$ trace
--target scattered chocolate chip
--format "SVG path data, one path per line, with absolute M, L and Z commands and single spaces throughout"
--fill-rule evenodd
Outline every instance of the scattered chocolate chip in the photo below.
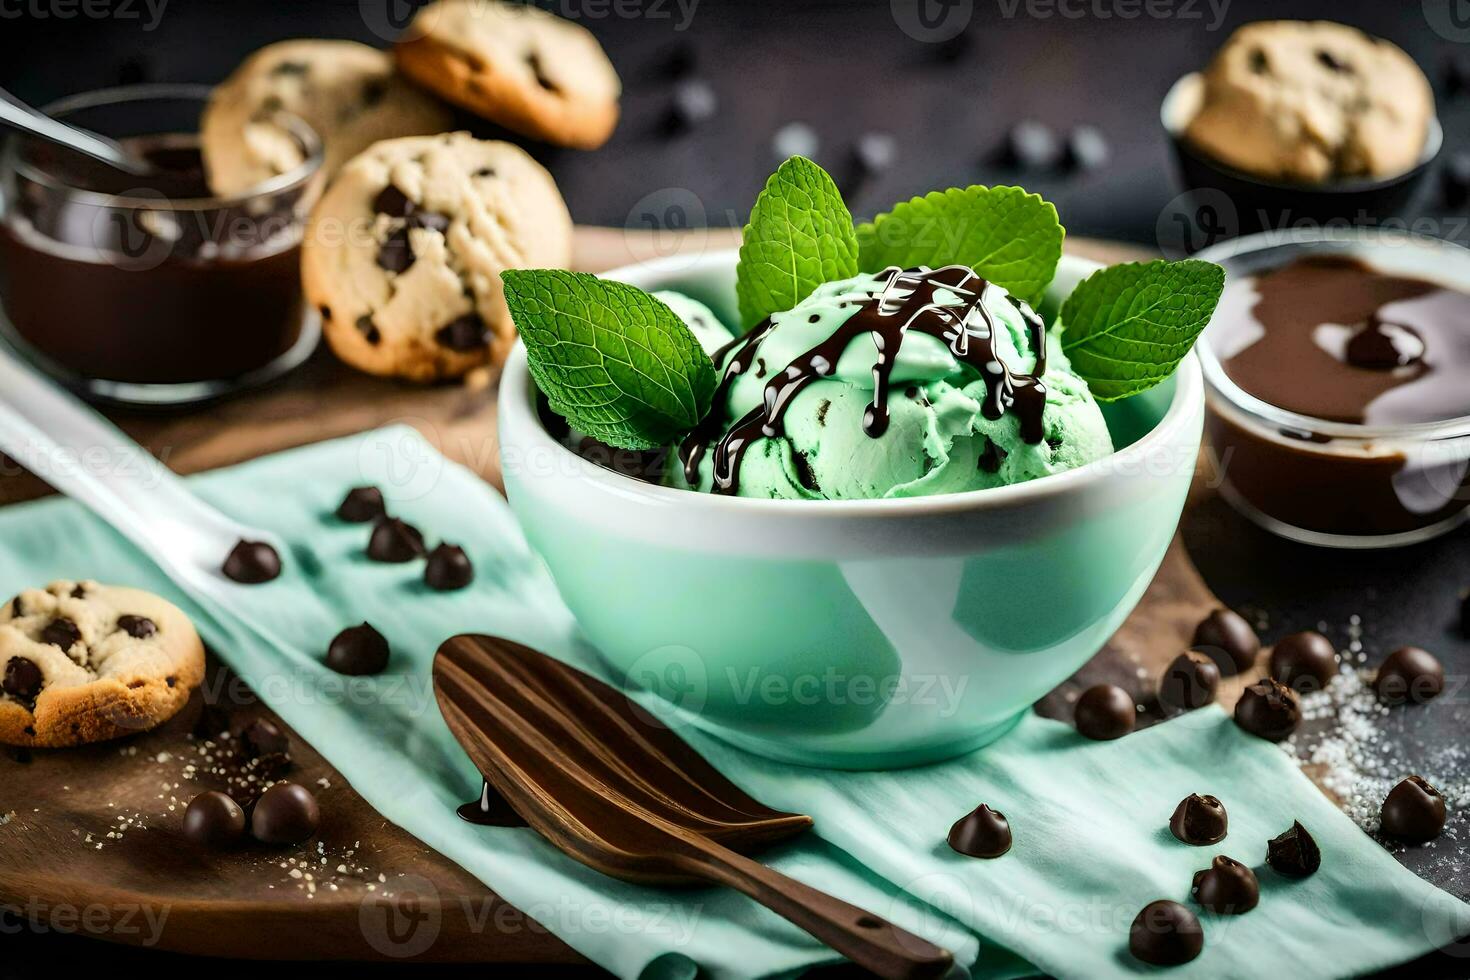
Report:
M 1445 679 L 1444 668 L 1437 658 L 1419 647 L 1406 646 L 1394 651 L 1379 668 L 1375 680 L 1375 689 L 1382 700 L 1390 704 L 1401 704 L 1407 701 L 1420 704 L 1425 703 L 1442 693 Z
M 359 317 L 355 323 L 355 327 L 369 345 L 377 346 L 382 341 L 381 332 L 373 320 L 371 315 L 366 314 Z
M 491 178 L 496 176 L 496 171 L 491 167 L 486 166 L 478 169 L 474 172 L 474 176 L 478 178 Z
M 391 233 L 379 248 L 377 259 L 377 265 L 386 271 L 400 274 L 408 270 L 416 260 L 409 238 L 406 226 Z
M 1271 678 L 1301 693 L 1316 691 L 1325 687 L 1338 672 L 1336 651 L 1331 641 L 1321 633 L 1314 631 L 1303 631 L 1288 635 L 1277 643 L 1271 652 L 1269 664 Z
M 362 486 L 351 489 L 336 510 L 337 519 L 352 523 L 364 523 L 377 520 L 386 516 L 386 506 L 384 498 L 380 490 L 373 486 Z
M 262 842 L 280 844 L 294 844 L 303 842 L 316 833 L 320 823 L 320 810 L 315 797 L 299 784 L 280 782 L 266 790 L 256 802 L 251 815 L 251 834 Z
M 22 657 L 12 657 L 6 664 L 3 681 L 0 681 L 0 687 L 6 694 L 26 702 L 34 702 L 44 687 L 44 678 L 38 665 L 29 659 Z
M 1012 836 L 1007 819 L 1002 813 L 992 810 L 988 805 L 982 804 L 973 811 L 952 825 L 947 838 L 948 846 L 958 853 L 975 858 L 996 858 L 1006 853 L 1012 845 Z
M 367 80 L 363 87 L 361 98 L 362 104 L 366 107 L 371 107 L 377 105 L 386 97 L 388 90 L 388 80 L 381 78 Z
M 1268 843 L 1267 863 L 1275 871 L 1288 877 L 1299 878 L 1311 875 L 1320 868 L 1321 858 L 1320 849 L 1311 835 L 1300 823 L 1294 821 L 1292 827 Z
M 1219 799 L 1210 795 L 1191 794 L 1178 804 L 1170 820 L 1169 827 L 1174 837 L 1184 843 L 1196 846 L 1212 845 L 1225 838 L 1228 827 L 1228 814 Z
M 390 649 L 386 638 L 368 623 L 342 630 L 331 642 L 325 658 L 326 666 L 340 674 L 356 676 L 372 675 L 380 673 L 386 668 L 390 657 Z
M 1242 914 L 1255 908 L 1259 901 L 1259 884 L 1256 875 L 1249 867 L 1226 856 L 1220 855 L 1215 857 L 1210 868 L 1196 872 L 1192 880 L 1191 895 L 1198 904 L 1210 911 L 1220 914 Z
M 152 620 L 145 617 L 134 615 L 123 615 L 117 619 L 117 628 L 135 639 L 146 639 L 157 634 L 158 630 L 157 626 Z
M 1023 170 L 1039 171 L 1053 169 L 1059 165 L 1063 157 L 1063 150 L 1056 134 L 1050 127 L 1036 120 L 1024 120 L 1013 126 L 1007 134 L 1005 156 L 1008 163 Z
M 329 322 L 332 318 L 332 312 L 330 307 L 326 305 L 321 305 L 318 310 L 321 319 L 324 323 Z
M 854 145 L 852 153 L 854 164 L 860 176 L 875 176 L 891 169 L 897 154 L 897 141 L 892 134 L 881 132 L 871 132 L 861 135 Z
M 237 736 L 242 749 L 249 758 L 261 758 L 274 755 L 289 756 L 290 740 L 279 727 L 266 718 L 256 718 L 247 723 L 240 731 Z
M 367 555 L 372 560 L 390 563 L 404 563 L 423 556 L 426 551 L 422 534 L 410 524 L 395 518 L 385 517 L 374 526 L 367 548 Z
M 220 849 L 232 847 L 240 843 L 245 835 L 246 820 L 244 811 L 234 799 L 224 793 L 216 791 L 207 791 L 196 796 L 189 804 L 184 814 L 182 827 L 185 837 L 200 845 Z
M 1270 73 L 1270 65 L 1268 56 L 1263 49 L 1257 48 L 1253 48 L 1249 55 L 1249 62 L 1251 71 L 1256 74 L 1266 74 Z
M 260 584 L 273 580 L 279 576 L 282 567 L 279 555 L 273 547 L 267 543 L 240 540 L 227 557 L 222 569 L 224 575 L 233 581 L 244 584 Z
M 1295 692 L 1276 681 L 1268 678 L 1249 685 L 1242 694 L 1235 708 L 1234 719 L 1241 729 L 1272 742 L 1280 742 L 1292 734 L 1300 722 L 1301 713 Z
M 1137 709 L 1131 696 L 1121 688 L 1114 685 L 1103 684 L 1087 689 L 1079 698 L 1073 711 L 1077 731 L 1085 737 L 1096 740 L 1109 740 L 1118 738 L 1131 732 L 1135 728 Z
M 442 543 L 429 554 L 425 569 L 424 580 L 429 587 L 438 591 L 451 591 L 461 589 L 472 583 L 474 576 L 473 565 L 462 547 L 446 543 Z
M 1446 804 L 1440 792 L 1419 775 L 1409 775 L 1392 789 L 1383 802 L 1380 813 L 1383 834 L 1411 843 L 1422 843 L 1437 837 L 1443 829 L 1446 821 Z
M 58 646 L 63 652 L 68 651 L 82 639 L 81 631 L 75 622 L 67 618 L 58 617 L 44 628 L 39 637 L 41 643 Z
M 1099 169 L 1107 164 L 1110 157 L 1110 148 L 1101 131 L 1096 126 L 1084 125 L 1073 129 L 1068 137 L 1066 151 L 1066 163 L 1075 170 L 1088 171 Z
M 1176 657 L 1166 669 L 1160 681 L 1158 696 L 1161 705 L 1167 710 L 1175 712 L 1194 710 L 1213 702 L 1216 698 L 1220 679 L 1220 671 L 1212 659 L 1198 652 L 1185 652 Z
M 1211 657 L 1220 669 L 1222 676 L 1231 676 L 1251 669 L 1260 650 L 1260 642 L 1255 632 L 1242 616 L 1232 610 L 1221 608 L 1213 611 L 1196 627 L 1192 644 L 1193 648 Z
M 436 332 L 435 339 L 442 346 L 458 352 L 469 352 L 482 349 L 488 345 L 490 337 L 489 332 L 482 318 L 475 312 L 469 312 L 451 321 Z
M 1324 49 L 1317 49 L 1316 56 L 1318 62 L 1332 72 L 1340 74 L 1355 74 L 1354 70 L 1351 64 L 1338 59 L 1335 55 Z
M 412 200 L 395 185 L 389 183 L 374 199 L 372 206 L 375 213 L 395 218 L 405 218 L 415 210 L 416 206 Z
M 705 81 L 698 79 L 688 79 L 678 83 L 674 88 L 665 127 L 671 132 L 682 132 L 692 129 L 714 117 L 718 110 L 718 98 L 713 88 Z
M 11 615 L 14 620 L 25 616 L 24 608 L 21 597 L 16 595 L 11 602 Z
M 76 584 L 70 592 L 70 597 L 74 599 L 83 599 L 87 596 L 87 591 L 84 584 Z
M 1203 949 L 1203 933 L 1199 921 L 1193 912 L 1178 902 L 1167 900 L 1157 900 L 1144 907 L 1132 923 L 1129 938 L 1129 949 L 1134 957 L 1146 963 L 1161 966 L 1179 965 L 1195 959 Z

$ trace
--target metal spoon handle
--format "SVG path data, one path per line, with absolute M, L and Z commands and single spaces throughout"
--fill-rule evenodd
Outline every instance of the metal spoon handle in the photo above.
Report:
M 22 102 L 12 94 L 0 88 L 0 124 L 7 125 L 54 143 L 64 146 L 130 174 L 143 175 L 153 172 L 154 168 L 111 139 L 57 121 Z
M 887 980 L 932 980 L 946 976 L 954 966 L 952 953 L 874 914 L 807 885 L 711 841 L 687 838 L 701 853 L 692 860 L 704 877 L 735 889 L 808 932 L 861 967 Z

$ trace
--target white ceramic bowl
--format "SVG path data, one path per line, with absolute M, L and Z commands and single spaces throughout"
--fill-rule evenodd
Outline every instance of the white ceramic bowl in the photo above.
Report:
M 1120 451 L 1075 470 L 1004 488 L 908 499 L 825 502 L 731 498 L 650 485 L 590 463 L 564 448 L 540 423 L 524 347 L 517 345 L 504 370 L 499 407 L 504 476 L 509 501 L 588 639 L 627 682 L 663 694 L 671 721 L 692 723 L 748 750 L 783 760 L 826 767 L 876 768 L 928 762 L 974 748 L 1001 735 L 1038 699 L 1093 655 L 1128 615 L 1153 576 L 1172 538 L 1196 462 L 1203 420 L 1202 379 L 1192 356 L 1169 383 L 1104 410 Z M 734 323 L 734 250 L 644 263 L 605 274 L 645 289 L 678 289 L 703 300 Z M 1040 309 L 1049 316 L 1095 264 L 1067 256 Z

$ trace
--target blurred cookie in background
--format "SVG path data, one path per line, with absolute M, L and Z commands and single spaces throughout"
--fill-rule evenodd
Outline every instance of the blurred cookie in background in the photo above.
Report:
M 609 139 L 618 121 L 621 81 L 597 40 L 584 27 L 531 6 L 487 0 L 440 0 L 421 10 L 394 51 L 402 73 L 445 99 L 510 130 L 554 144 L 585 149 L 596 149 Z
M 376 144 L 346 164 L 312 213 L 303 248 L 303 279 L 308 299 L 319 309 L 328 343 L 345 362 L 365 372 L 423 382 L 459 378 L 482 366 L 500 366 L 516 337 L 504 300 L 500 272 L 511 268 L 564 267 L 571 261 L 572 219 L 551 175 L 520 148 L 506 142 L 477 140 L 465 133 L 391 140 Z
M 397 75 L 390 54 L 356 42 L 337 40 L 293 40 L 273 44 L 254 53 L 216 88 L 201 122 L 202 145 L 210 186 L 217 195 L 238 195 L 276 175 L 290 171 L 302 162 L 302 147 L 276 117 L 282 113 L 297 117 L 315 129 L 325 147 L 324 173 L 330 178 L 342 164 L 375 142 L 390 138 L 441 133 L 453 125 L 450 108 Z

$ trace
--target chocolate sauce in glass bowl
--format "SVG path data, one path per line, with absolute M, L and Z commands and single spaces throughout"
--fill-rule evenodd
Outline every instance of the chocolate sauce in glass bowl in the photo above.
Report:
M 966 266 L 955 265 L 932 270 L 888 268 L 883 274 L 888 278 L 878 296 L 864 302 L 830 336 L 775 374 L 764 388 L 763 404 L 725 428 L 721 410 L 734 383 L 756 364 L 761 345 L 774 327 L 770 317 L 712 355 L 722 374 L 713 398 L 715 409 L 680 445 L 679 454 L 688 483 L 697 485 L 699 463 L 712 443 L 714 447 L 713 493 L 738 494 L 740 463 L 747 448 L 759 439 L 781 436 L 785 412 L 800 391 L 812 382 L 831 374 L 851 341 L 866 334 L 872 336 L 878 355 L 873 367 L 874 395 L 862 425 L 867 436 L 878 439 L 888 430 L 889 379 L 905 336 L 910 330 L 945 341 L 955 358 L 975 368 L 987 386 L 981 413 L 993 421 L 1009 410 L 1017 415 L 1023 440 L 1034 445 L 1042 441 L 1046 390 L 1041 380 L 1046 371 L 1045 325 L 1038 315 L 1016 304 L 1026 321 L 1037 362 L 1032 375 L 1012 371 L 997 354 L 997 324 L 983 302 L 993 286 Z M 939 291 L 962 298 L 961 305 L 939 303 Z
M 1212 396 L 1211 437 L 1230 488 L 1255 510 L 1292 527 L 1330 535 L 1377 537 L 1408 534 L 1446 522 L 1470 505 L 1470 452 L 1464 445 L 1423 433 L 1426 426 L 1470 419 L 1470 294 L 1436 282 L 1379 270 L 1360 257 L 1338 253 L 1307 254 L 1284 265 L 1230 282 L 1209 334 L 1209 343 L 1227 378 L 1250 396 L 1309 420 L 1305 427 L 1271 425 L 1225 397 Z
M 0 228 L 0 287 L 6 318 L 25 342 L 48 359 L 86 379 L 136 384 L 165 385 L 235 379 L 269 365 L 293 347 L 302 332 L 299 254 L 302 224 L 299 205 L 310 203 L 311 187 L 231 201 L 214 199 L 206 183 L 196 136 L 177 134 L 133 138 L 122 141 L 158 169 L 147 176 L 128 175 L 66 149 L 33 141 L 22 142 L 5 177 L 5 209 Z

